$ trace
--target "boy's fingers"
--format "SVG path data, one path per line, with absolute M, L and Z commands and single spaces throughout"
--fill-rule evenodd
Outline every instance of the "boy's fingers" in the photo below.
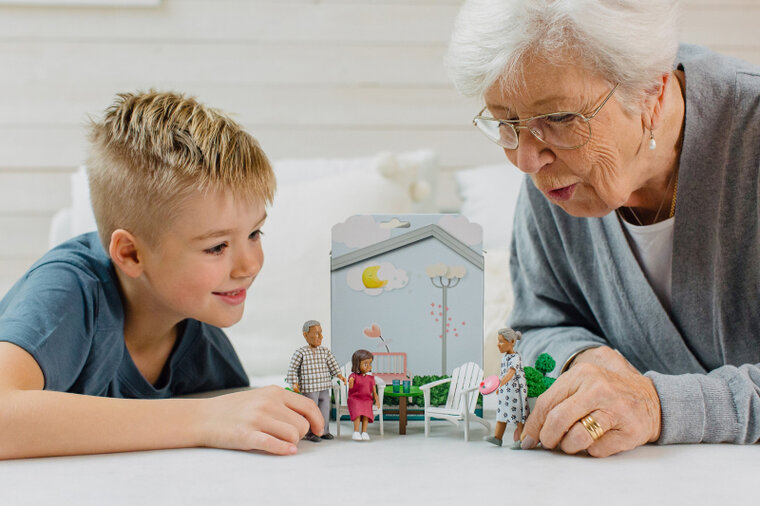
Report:
M 296 444 L 302 438 L 306 431 L 301 432 L 300 428 L 295 426 L 290 420 L 283 420 L 268 417 L 268 418 L 261 420 L 256 429 L 256 430 L 270 435 L 280 440 L 294 444 Z M 306 422 L 301 419 L 303 424 Z
M 257 431 L 254 431 L 250 437 L 250 441 L 249 450 L 261 450 L 271 454 L 282 455 L 291 455 L 297 453 L 297 448 L 295 444 L 278 439 L 272 435 Z
M 310 422 L 300 413 L 286 406 L 282 406 L 283 411 L 279 413 L 278 417 L 280 421 L 284 422 L 293 428 L 298 435 L 297 440 L 303 437 L 310 429 Z
M 306 419 L 314 434 L 321 434 L 324 429 L 324 420 L 317 404 L 310 399 L 304 396 L 285 391 L 284 401 L 286 406 L 292 410 L 298 413 Z

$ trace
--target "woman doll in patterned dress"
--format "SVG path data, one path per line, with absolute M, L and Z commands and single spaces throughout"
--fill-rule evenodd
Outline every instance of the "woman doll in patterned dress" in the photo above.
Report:
M 498 349 L 503 355 L 501 365 L 495 433 L 485 440 L 498 446 L 502 446 L 502 439 L 508 423 L 516 424 L 516 429 L 513 437 L 514 441 L 519 442 L 519 438 L 529 413 L 527 401 L 527 385 L 520 355 L 514 350 L 515 342 L 521 339 L 522 334 L 509 328 L 504 328 L 498 331 Z
M 374 376 L 370 374 L 374 357 L 372 353 L 363 349 L 355 351 L 352 357 L 352 373 L 349 377 L 348 384 L 348 393 L 347 404 L 351 420 L 354 424 L 353 440 L 366 441 L 370 440 L 366 425 L 374 421 L 373 404 L 373 399 L 379 410 L 379 399 Z

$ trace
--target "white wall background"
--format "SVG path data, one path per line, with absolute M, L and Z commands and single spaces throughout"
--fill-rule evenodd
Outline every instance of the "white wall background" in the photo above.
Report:
M 50 218 L 56 210 L 69 204 L 69 173 L 83 162 L 86 147 L 85 128 L 88 114 L 96 115 L 110 103 L 115 92 L 151 88 L 183 90 L 235 115 L 259 140 L 273 159 L 304 157 L 344 157 L 428 147 L 438 150 L 443 170 L 444 203 L 456 201 L 449 175 L 458 168 L 501 161 L 501 155 L 469 125 L 478 105 L 457 96 L 443 71 L 442 59 L 460 0 L 163 0 L 156 7 L 25 6 L 23 1 L 0 0 L 0 297 L 29 265 L 46 250 Z M 760 0 L 683 0 L 682 38 L 760 64 Z

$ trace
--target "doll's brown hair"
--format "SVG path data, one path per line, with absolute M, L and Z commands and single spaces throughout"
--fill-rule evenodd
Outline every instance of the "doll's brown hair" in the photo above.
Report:
M 352 372 L 357 374 L 361 374 L 360 365 L 362 361 L 369 359 L 374 359 L 374 355 L 370 351 L 363 349 L 359 349 L 353 353 L 352 358 Z

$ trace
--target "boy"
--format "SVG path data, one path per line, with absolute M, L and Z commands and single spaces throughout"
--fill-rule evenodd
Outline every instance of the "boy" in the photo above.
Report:
M 331 351 L 321 345 L 323 339 L 321 325 L 317 320 L 309 320 L 302 325 L 302 333 L 308 345 L 297 350 L 292 356 L 287 376 L 287 380 L 294 392 L 300 393 L 309 398 L 319 407 L 324 423 L 324 434 L 319 436 L 310 431 L 306 434 L 305 439 L 315 442 L 319 442 L 323 439 L 330 440 L 335 437 L 329 433 L 329 421 L 331 377 L 336 376 L 346 384 L 346 378 L 341 374 L 339 365 Z
M 275 187 L 274 173 L 256 141 L 226 116 L 177 93 L 120 94 L 101 122 L 92 125 L 88 173 L 98 233 L 84 234 L 51 250 L 22 277 L 0 303 L 0 458 L 13 458 L 198 446 L 262 450 L 278 454 L 295 454 L 297 441 L 310 429 L 321 434 L 324 425 L 319 411 L 311 400 L 276 387 L 240 392 L 209 399 L 167 399 L 187 393 L 247 386 L 249 381 L 231 345 L 219 327 L 228 327 L 241 319 L 247 290 L 261 268 L 263 257 L 260 238 L 267 203 L 271 203 Z

